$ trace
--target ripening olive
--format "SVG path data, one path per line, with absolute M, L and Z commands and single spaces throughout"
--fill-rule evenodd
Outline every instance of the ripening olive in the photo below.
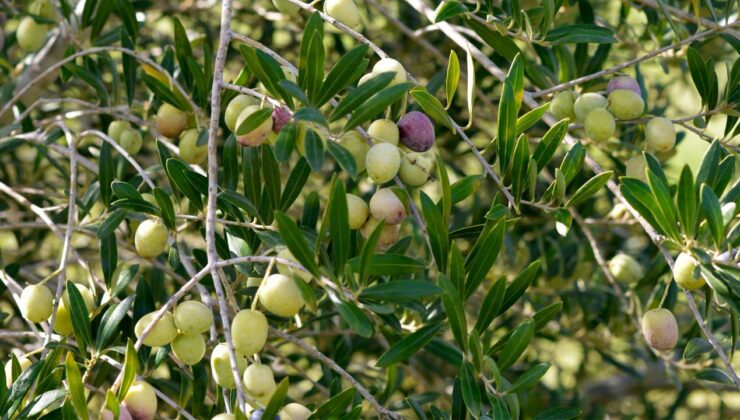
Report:
M 405 82 L 407 80 L 406 75 L 406 71 L 403 66 L 400 62 L 392 58 L 384 58 L 379 61 L 373 66 L 372 73 L 377 74 L 388 72 L 394 73 L 394 77 L 390 82 L 389 86 L 391 86 Z
M 678 339 L 678 326 L 675 318 L 670 310 L 663 308 L 658 308 L 646 311 L 642 319 L 642 333 L 649 345 L 656 350 L 663 351 L 669 350 L 675 347 Z
M 162 318 L 156 322 L 150 332 L 143 341 L 143 344 L 150 347 L 161 347 L 171 343 L 177 337 L 178 333 L 174 318 L 170 312 L 165 312 Z M 144 331 L 151 323 L 158 311 L 153 311 L 141 317 L 137 322 L 135 326 L 135 334 L 137 338 L 140 338 Z
M 636 178 L 642 180 L 643 182 L 647 182 L 646 170 L 647 166 L 647 162 L 642 154 L 639 154 L 632 157 L 627 161 L 626 165 L 626 176 Z
M 645 134 L 649 150 L 657 152 L 666 152 L 672 149 L 675 144 L 676 136 L 675 128 L 672 121 L 666 118 L 660 117 L 656 117 L 649 120 L 645 127 Z
M 163 103 L 160 107 L 156 115 L 155 123 L 158 131 L 164 136 L 170 138 L 175 138 L 179 136 L 186 127 L 188 123 L 188 117 L 186 113 L 167 103 Z
M 210 360 L 211 366 L 211 371 L 215 382 L 224 389 L 236 389 L 236 384 L 232 369 L 227 343 L 220 343 L 212 351 Z M 241 375 L 248 365 L 248 361 L 245 355 L 241 354 L 237 350 L 236 355 L 238 373 Z
M 142 381 L 135 381 L 129 388 L 122 402 L 122 406 L 126 408 L 133 419 L 140 420 L 151 420 L 155 417 L 157 410 L 157 398 L 153 387 L 147 383 Z
M 688 290 L 696 290 L 700 288 L 705 284 L 705 280 L 701 275 L 698 269 L 699 263 L 690 253 L 683 252 L 676 258 L 672 272 L 677 284 L 681 287 Z
M 282 274 L 272 274 L 261 285 L 258 292 L 260 303 L 269 311 L 279 316 L 286 317 L 291 317 L 297 314 L 304 305 L 304 301 L 300 289 L 292 278 Z
M 171 342 L 171 348 L 177 359 L 187 365 L 194 365 L 201 361 L 205 354 L 206 348 L 206 344 L 205 340 L 201 334 L 180 334 Z
M 595 93 L 585 93 L 577 98 L 574 103 L 574 110 L 576 117 L 579 122 L 584 122 L 587 116 L 593 109 L 600 108 L 605 108 L 607 105 L 607 99 L 602 95 Z
M 616 90 L 628 90 L 632 91 L 639 96 L 643 95 L 642 94 L 641 89 L 637 81 L 630 76 L 625 75 L 621 76 L 617 76 L 610 79 L 607 85 L 607 95 Z
M 208 152 L 208 144 L 198 145 L 197 143 L 199 136 L 199 131 L 196 129 L 190 129 L 185 131 L 180 135 L 179 150 L 180 157 L 187 163 L 192 164 L 200 164 L 206 160 Z
M 123 120 L 115 120 L 110 123 L 108 127 L 107 133 L 109 137 L 115 141 L 119 142 L 121 134 L 126 130 L 132 128 L 130 122 Z
M 386 183 L 395 177 L 400 167 L 401 159 L 400 153 L 397 147 L 389 143 L 379 143 L 372 146 L 367 153 L 365 161 L 365 166 L 369 176 L 375 183 L 380 184 Z
M 566 118 L 573 119 L 575 118 L 574 106 L 575 98 L 574 92 L 570 91 L 563 91 L 554 95 L 549 107 L 549 111 L 556 120 L 561 120 Z
M 399 176 L 405 185 L 412 187 L 417 187 L 422 185 L 427 181 L 434 166 L 434 160 L 422 153 L 411 152 L 405 154 L 402 158 L 401 165 L 399 171 Z
M 608 102 L 607 109 L 611 112 L 614 117 L 620 120 L 628 120 L 635 119 L 641 116 L 644 110 L 644 101 L 640 95 L 631 90 L 623 89 L 611 91 L 608 97 Z
M 339 144 L 350 152 L 354 159 L 356 164 L 356 171 L 358 174 L 363 172 L 366 168 L 366 157 L 370 147 L 361 135 L 355 131 L 349 131 L 342 135 L 339 140 Z
M 371 123 L 367 131 L 368 136 L 375 142 L 385 142 L 397 145 L 399 141 L 399 130 L 397 125 L 393 121 L 386 119 L 380 119 Z
M 381 250 L 385 250 L 397 241 L 399 237 L 399 225 L 394 225 L 384 224 L 378 237 L 377 243 L 376 247 Z M 361 233 L 367 240 L 368 239 L 380 222 L 379 220 L 370 217 L 362 228 Z
M 269 366 L 262 364 L 252 364 L 245 369 L 243 377 L 244 385 L 248 393 L 256 398 L 263 397 L 271 394 L 275 390 L 276 385 L 273 373 Z
M 130 155 L 135 155 L 141 150 L 143 143 L 142 137 L 141 133 L 137 130 L 132 128 L 133 129 L 126 129 L 120 134 L 118 142 L 121 147 Z
M 157 256 L 164 251 L 167 245 L 168 237 L 168 232 L 166 226 L 162 223 L 149 219 L 140 223 L 136 231 L 134 240 L 136 249 L 139 255 L 145 258 L 152 258 Z
M 370 211 L 374 219 L 383 220 L 387 224 L 395 225 L 403 221 L 406 216 L 406 208 L 399 198 L 391 188 L 382 188 L 377 190 L 370 200 L 369 205 Z
M 48 30 L 47 25 L 37 23 L 31 16 L 26 16 L 21 19 L 16 31 L 16 38 L 19 46 L 24 50 L 30 52 L 35 51 L 42 47 L 44 44 Z
M 12 358 L 6 362 L 4 368 L 6 384 L 6 387 L 9 388 L 13 385 L 12 368 Z M 17 357 L 18 362 L 21 369 L 21 373 L 24 372 L 33 364 L 31 360 L 24 356 L 19 356 L 21 357 Z
M 180 302 L 174 309 L 174 321 L 178 329 L 185 334 L 199 334 L 207 332 L 213 323 L 213 315 L 211 310 L 203 303 L 193 300 Z
M 349 224 L 349 228 L 353 230 L 361 228 L 367 219 L 369 211 L 368 206 L 363 199 L 353 194 L 347 194 L 347 200 Z
M 359 10 L 353 0 L 326 0 L 324 3 L 324 13 L 336 19 L 353 30 L 359 30 L 361 25 Z
M 613 277 L 619 281 L 627 283 L 635 283 L 643 277 L 643 269 L 639 262 L 632 256 L 622 253 L 618 253 L 609 261 L 608 266 L 609 270 Z
M 51 291 L 45 286 L 40 284 L 26 286 L 22 292 L 20 298 L 19 306 L 22 316 L 27 320 L 31 322 L 38 323 L 44 321 L 49 318 L 53 310 L 53 303 L 54 297 Z
M 298 403 L 293 402 L 286 405 L 280 410 L 279 414 L 281 420 L 306 420 L 312 415 L 312 411 L 302 405 Z
M 596 142 L 601 142 L 610 138 L 614 133 L 616 129 L 616 123 L 611 113 L 604 108 L 596 108 L 591 111 L 585 119 L 584 126 L 587 136 Z
M 230 131 L 235 132 L 237 127 L 236 123 L 239 116 L 246 107 L 259 104 L 258 100 L 251 96 L 240 94 L 233 98 L 226 107 L 224 118 L 226 124 Z
M 418 111 L 413 111 L 406 114 L 399 119 L 398 124 L 399 134 L 401 143 L 410 149 L 415 152 L 423 152 L 429 150 L 434 145 L 435 137 L 434 125 L 427 115 Z
M 261 351 L 266 341 L 268 332 L 268 324 L 266 318 L 262 312 L 249 309 L 245 309 L 238 312 L 232 320 L 231 327 L 234 347 L 240 354 L 249 355 L 257 353 Z

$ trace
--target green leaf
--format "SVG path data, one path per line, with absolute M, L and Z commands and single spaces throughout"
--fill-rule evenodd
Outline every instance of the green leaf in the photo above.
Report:
M 420 198 L 422 206 L 422 211 L 426 225 L 432 253 L 437 266 L 440 272 L 446 272 L 447 262 L 447 258 L 449 254 L 449 243 L 447 226 L 443 221 L 439 209 L 429 197 L 422 191 L 420 191 Z
M 327 213 L 329 214 L 329 227 L 331 238 L 331 245 L 333 265 L 335 273 L 340 274 L 344 271 L 344 266 L 349 257 L 350 245 L 350 237 L 348 207 L 345 187 L 343 182 L 335 177 L 334 181 L 334 185 L 331 192 Z
M 584 148 L 580 142 L 576 142 L 567 153 L 560 167 L 560 171 L 564 177 L 566 185 L 571 182 L 582 168 L 586 153 Z
M 662 229 L 656 220 L 653 213 L 657 205 L 648 185 L 638 179 L 626 177 L 621 177 L 620 191 L 629 204 L 637 210 L 640 215 L 647 220 L 650 225 L 659 230 Z
M 201 209 L 203 208 L 203 203 L 201 195 L 191 183 L 187 175 L 190 170 L 184 163 L 175 158 L 171 158 L 166 161 L 166 166 L 171 179 L 178 191 L 184 195 L 196 208 Z
M 133 343 L 131 339 L 128 339 L 127 342 L 121 384 L 117 392 L 118 400 L 122 400 L 135 380 L 138 367 L 138 356 Z
M 532 284 L 538 273 L 541 261 L 537 260 L 529 264 L 511 283 L 507 288 L 503 302 L 498 312 L 498 316 L 515 304 L 524 293 L 528 287 Z
M 96 234 L 99 239 L 105 238 L 109 236 L 109 235 L 113 235 L 115 231 L 120 224 L 125 218 L 127 213 L 127 209 L 117 209 L 110 213 L 103 221 L 98 229 Z
M 467 13 L 468 11 L 467 7 L 462 3 L 455 0 L 446 1 L 440 2 L 439 6 L 435 12 L 434 23 L 442 22 L 464 13 Z
M 461 372 L 461 387 L 463 399 L 467 408 L 472 415 L 477 418 L 481 414 L 482 404 L 480 391 L 473 367 L 470 363 L 464 361 Z
M 276 159 L 272 149 L 269 145 L 263 144 L 261 147 L 261 165 L 262 175 L 264 182 L 264 190 L 269 201 L 271 209 L 277 209 L 281 201 L 281 178 L 279 165 Z
M 301 193 L 311 172 L 309 165 L 305 158 L 301 157 L 296 163 L 287 180 L 285 185 L 285 189 L 282 194 L 280 205 L 281 211 L 286 211 L 295 201 Z
M 242 56 L 246 62 L 247 67 L 272 95 L 279 96 L 285 101 L 289 108 L 293 109 L 293 103 L 292 96 L 279 84 L 281 80 L 285 80 L 285 74 L 277 61 L 262 51 L 249 47 L 245 45 L 241 45 L 239 49 Z
M 713 349 L 712 345 L 708 340 L 698 337 L 694 337 L 689 341 L 684 349 L 683 355 L 683 359 L 690 363 L 697 362 L 701 357 L 703 355 L 712 351 Z
M 87 405 L 84 388 L 79 368 L 73 357 L 71 352 L 68 352 L 66 356 L 65 365 L 65 374 L 71 402 L 79 419 L 88 418 Z
M 354 399 L 356 391 L 354 387 L 350 387 L 334 396 L 325 403 L 315 410 L 308 419 L 319 420 L 338 417 L 340 414 L 345 412 L 347 407 L 351 404 Z
M 119 303 L 115 303 L 107 309 L 101 320 L 95 343 L 95 348 L 98 352 L 104 349 L 104 348 L 115 335 L 120 332 L 119 327 L 121 323 L 126 316 L 134 300 L 134 295 L 130 295 Z
M 123 74 L 123 78 L 126 90 L 128 104 L 131 105 L 135 98 L 137 77 L 137 70 L 138 62 L 136 58 L 126 54 L 122 54 L 121 58 Z M 133 40 L 129 36 L 126 31 L 121 31 L 121 47 L 133 50 L 135 49 Z
M 543 116 L 549 109 L 549 103 L 546 103 L 536 108 L 531 110 L 518 119 L 516 124 L 517 128 L 517 135 L 521 134 L 525 132 L 530 128 L 540 121 Z
M 329 101 L 332 97 L 346 88 L 355 81 L 357 74 L 363 72 L 368 65 L 368 61 L 365 57 L 369 48 L 367 44 L 361 44 L 351 50 L 341 57 L 327 75 L 323 83 L 320 96 L 315 102 L 315 106 L 320 106 Z
M 361 292 L 359 298 L 364 299 L 394 302 L 402 302 L 439 295 L 443 290 L 430 281 L 406 279 L 408 280 L 399 280 L 391 281 L 366 288 Z
M 415 354 L 433 339 L 439 333 L 443 326 L 443 323 L 434 323 L 425 326 L 395 343 L 384 353 L 380 357 L 376 363 L 376 367 L 387 367 L 407 359 Z
M 532 367 L 519 377 L 506 392 L 511 394 L 528 389 L 537 383 L 544 374 L 549 370 L 551 363 L 547 362 L 545 363 L 540 363 Z
M 41 371 L 43 367 L 43 363 L 39 361 L 31 365 L 28 369 L 21 373 L 13 383 L 9 390 L 5 401 L 2 408 L 5 409 L 9 403 L 10 405 L 5 417 L 11 418 L 22 402 Z
M 372 321 L 368 317 L 358 306 L 351 302 L 347 302 L 340 300 L 337 296 L 332 293 L 329 293 L 333 303 L 342 317 L 347 323 L 352 330 L 362 337 L 369 338 L 373 336 L 374 328 Z
M 353 270 L 359 273 L 360 284 L 366 284 L 367 278 L 370 274 L 370 268 L 377 268 L 377 264 L 371 264 L 373 259 L 377 257 L 374 253 L 377 242 L 385 223 L 382 219 L 381 219 L 372 232 L 367 238 L 361 249 L 360 256 L 351 260 L 350 261 L 350 267 L 357 265 L 357 269 Z M 398 267 L 394 263 L 393 268 Z
M 305 121 L 314 123 L 327 128 L 330 127 L 326 119 L 323 114 L 317 108 L 308 108 L 302 108 L 294 113 L 293 118 L 297 121 Z
M 443 290 L 442 299 L 443 304 L 449 323 L 451 329 L 458 344 L 462 350 L 466 352 L 468 335 L 466 318 L 462 302 L 459 293 L 455 287 L 443 274 L 439 279 L 439 283 Z
M 564 207 L 574 207 L 582 203 L 590 197 L 598 192 L 602 188 L 604 187 L 611 177 L 613 173 L 612 171 L 607 171 L 596 175 L 590 179 L 579 188 L 564 205 Z
M 279 133 L 275 143 L 275 150 L 274 150 L 277 160 L 281 163 L 287 163 L 290 159 L 290 157 L 295 147 L 297 130 L 295 125 L 291 124 L 284 127 Z
M 475 328 L 478 332 L 483 333 L 493 321 L 500 312 L 500 309 L 503 303 L 506 289 L 506 276 L 501 276 L 493 283 L 482 303 L 475 324 Z
M 109 206 L 112 195 L 112 189 L 111 184 L 115 178 L 115 165 L 112 154 L 112 146 L 107 142 L 103 142 L 100 149 L 99 162 L 98 169 L 99 167 L 99 172 L 98 177 L 99 181 L 101 198 L 105 206 Z
M 558 27 L 550 30 L 546 36 L 545 41 L 557 45 L 572 43 L 613 43 L 617 42 L 614 36 L 614 31 L 608 28 L 591 24 L 572 24 Z
M 155 187 L 153 190 L 153 194 L 161 210 L 161 215 L 164 222 L 166 226 L 170 229 L 174 230 L 176 227 L 175 216 L 175 212 L 174 207 L 169 195 L 162 188 Z
M 374 276 L 383 275 L 394 275 L 409 274 L 425 270 L 426 265 L 420 261 L 408 256 L 396 254 L 374 254 L 371 249 L 366 261 L 364 259 L 364 247 L 362 256 L 353 258 L 348 262 L 353 272 L 357 272 L 366 275 Z M 366 244 L 371 243 L 370 238 L 367 239 Z
M 410 90 L 410 94 L 425 113 L 438 123 L 448 128 L 452 128 L 451 119 L 449 115 L 438 99 L 427 91 L 425 87 L 421 86 L 417 86 Z
M 392 81 L 396 73 L 390 72 L 385 72 L 371 78 L 354 89 L 347 94 L 332 112 L 328 122 L 333 122 L 342 118 L 348 114 L 354 112 L 372 96 L 379 92 Z
M 451 186 L 451 204 L 454 205 L 464 200 L 476 192 L 485 178 L 480 175 L 469 175 L 471 176 L 466 176 L 460 179 Z
M 192 107 L 188 101 L 178 92 L 174 91 L 167 85 L 158 79 L 146 73 L 142 73 L 141 78 L 157 99 L 170 104 L 177 108 L 186 112 L 192 112 Z
M 498 161 L 501 173 L 506 174 L 511 163 L 516 141 L 516 132 L 517 110 L 516 99 L 514 95 L 514 87 L 511 80 L 507 79 L 504 83 L 504 87 L 499 106 L 498 119 L 498 138 L 497 142 L 498 148 Z
M 176 16 L 173 20 L 173 25 L 175 48 L 176 57 L 185 82 L 185 87 L 192 88 L 193 84 L 193 80 L 188 63 L 188 59 L 193 57 L 193 53 L 186 31 L 181 22 Z
M 572 407 L 555 407 L 546 410 L 534 416 L 533 420 L 569 420 L 578 418 L 582 415 L 582 410 L 578 408 Z
M 649 185 L 657 206 L 652 209 L 656 217 L 656 220 L 667 234 L 674 239 L 680 242 L 680 236 L 677 224 L 678 219 L 677 215 L 677 211 L 667 184 L 660 176 L 651 170 L 647 171 Z
M 705 368 L 694 375 L 697 379 L 714 382 L 727 385 L 733 385 L 732 379 L 723 371 L 717 368 Z
M 504 345 L 497 360 L 497 364 L 502 371 L 515 363 L 517 359 L 521 356 L 528 346 L 534 334 L 535 328 L 533 320 L 528 320 L 516 327 L 516 328 Z
M 82 296 L 74 283 L 70 281 L 67 281 L 66 289 L 69 296 L 70 307 L 68 308 L 70 313 L 74 334 L 78 342 L 82 344 L 84 348 L 91 346 L 92 342 L 88 309 Z
M 308 129 L 305 134 L 305 157 L 311 168 L 315 172 L 320 172 L 325 161 L 325 156 L 324 143 L 320 136 L 312 130 Z
M 353 156 L 349 151 L 339 144 L 330 140 L 327 144 L 328 151 L 343 170 L 349 174 L 352 179 L 357 179 L 357 173 L 356 162 Z
M 512 193 L 514 196 L 517 210 L 522 196 L 529 184 L 528 182 L 529 174 L 528 168 L 530 159 L 529 150 L 529 143 L 527 138 L 525 135 L 521 135 L 518 140 L 515 147 L 512 158 L 511 174 L 512 186 Z
M 284 240 L 290 251 L 300 264 L 316 277 L 320 276 L 319 268 L 314 258 L 314 254 L 310 249 L 308 243 L 301 232 L 296 223 L 285 214 L 279 211 L 275 212 L 275 218 L 278 224 L 278 228 L 282 239 Z
M 301 70 L 305 70 L 305 77 L 301 79 L 304 83 L 302 86 L 307 93 L 310 101 L 315 102 L 319 94 L 324 76 L 324 70 L 325 52 L 323 42 L 323 33 L 316 31 L 310 33 L 307 33 L 308 37 L 304 36 L 302 43 L 309 42 L 306 55 L 301 55 L 300 59 L 304 59 L 307 61 L 301 65 Z
M 376 94 L 365 102 L 362 107 L 358 108 L 351 116 L 344 127 L 345 132 L 367 121 L 380 113 L 386 108 L 403 97 L 413 84 L 409 82 L 394 85 L 386 88 Z
M 535 149 L 532 157 L 537 163 L 537 170 L 540 171 L 546 166 L 564 139 L 568 129 L 568 120 L 563 120 L 552 126 L 542 138 Z
M 724 237 L 724 224 L 719 201 L 716 195 L 709 186 L 703 184 L 700 189 L 702 209 L 707 221 L 708 226 L 717 249 L 721 249 L 722 244 Z
M 286 377 L 278 384 L 276 389 L 274 390 L 270 399 L 264 410 L 263 415 L 264 419 L 270 419 L 274 418 L 280 409 L 283 405 L 288 392 L 289 384 L 289 379 Z
M 487 221 L 485 227 L 465 261 L 466 270 L 468 274 L 466 284 L 464 296 L 466 300 L 475 292 L 480 284 L 486 276 L 498 256 L 504 237 L 506 225 L 505 218 L 497 221 Z
M 460 65 L 459 60 L 455 51 L 451 48 L 448 63 L 445 82 L 447 104 L 446 109 L 448 109 L 451 105 L 459 83 L 460 75 Z M 439 6 L 444 7 L 443 5 L 448 3 L 443 3 Z
M 691 76 L 702 100 L 702 105 L 706 105 L 709 94 L 710 86 L 709 75 L 703 59 L 700 53 L 695 48 L 689 47 L 687 50 L 687 59 Z

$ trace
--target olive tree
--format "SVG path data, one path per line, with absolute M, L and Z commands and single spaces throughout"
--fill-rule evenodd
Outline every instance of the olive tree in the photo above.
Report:
M 738 415 L 735 350 L 740 329 L 740 178 L 736 173 L 740 126 L 739 2 L 536 0 L 519 1 L 235 0 L 181 2 L 114 0 L 1 0 L 0 39 L 0 281 L 0 349 L 5 367 L 0 383 L 0 414 L 9 418 L 195 419 L 420 418 L 550 419 L 708 415 L 714 418 Z

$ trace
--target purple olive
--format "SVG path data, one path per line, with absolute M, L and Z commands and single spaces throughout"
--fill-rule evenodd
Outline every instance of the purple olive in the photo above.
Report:
M 289 111 L 283 107 L 278 106 L 273 109 L 272 115 L 273 125 L 272 129 L 274 133 L 279 133 L 282 128 L 290 121 L 291 115 Z
M 641 91 L 640 87 L 638 83 L 635 79 L 630 76 L 618 76 L 613 78 L 608 82 L 607 89 L 607 95 L 613 91 L 623 89 L 630 90 L 634 92 L 639 96 L 641 96 Z
M 435 133 L 433 123 L 423 112 L 413 111 L 404 115 L 398 122 L 398 126 L 401 142 L 410 149 L 416 152 L 423 152 L 429 150 L 433 145 L 435 141 Z

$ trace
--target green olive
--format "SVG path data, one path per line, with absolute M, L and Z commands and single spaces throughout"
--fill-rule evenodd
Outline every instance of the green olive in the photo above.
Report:
M 140 420 L 153 420 L 157 412 L 157 397 L 154 388 L 146 382 L 140 381 L 135 381 L 129 388 L 122 402 L 122 406 L 127 409 L 133 419 Z
M 213 314 L 209 307 L 200 302 L 191 300 L 182 302 L 177 305 L 174 311 L 174 321 L 178 329 L 185 334 L 199 334 L 204 333 L 209 330 L 214 321 Z
M 268 324 L 263 312 L 247 309 L 238 312 L 234 317 L 231 324 L 231 330 L 235 349 L 240 353 L 246 355 L 252 355 L 260 352 L 264 346 L 267 338 L 268 330 Z
M 187 365 L 195 365 L 203 359 L 206 349 L 206 344 L 205 340 L 201 334 L 180 334 L 171 342 L 171 348 L 177 359 Z
M 646 311 L 642 319 L 642 333 L 649 345 L 655 349 L 661 351 L 666 351 L 674 348 L 678 340 L 678 326 L 675 317 L 668 309 L 661 308 Z
M 54 297 L 51 291 L 46 286 L 39 284 L 34 285 L 30 285 L 23 289 L 20 299 L 19 306 L 23 317 L 30 322 L 38 323 L 44 321 L 49 318 L 53 310 L 53 303 Z
M 149 219 L 140 223 L 136 231 L 134 240 L 136 249 L 140 256 L 147 258 L 152 258 L 158 256 L 166 249 L 168 237 L 168 232 L 166 226 L 162 223 Z
M 164 316 L 156 322 L 153 328 L 143 341 L 143 344 L 152 347 L 161 347 L 171 343 L 177 337 L 178 333 L 177 328 L 175 324 L 173 315 L 169 312 L 165 312 Z M 138 339 L 142 335 L 144 331 L 151 323 L 158 311 L 154 311 L 145 315 L 138 320 L 135 326 L 135 333 Z
M 259 289 L 259 301 L 267 310 L 279 316 L 286 317 L 291 317 L 297 314 L 304 305 L 302 294 L 300 289 L 292 278 L 282 274 L 274 274 L 269 276 Z

